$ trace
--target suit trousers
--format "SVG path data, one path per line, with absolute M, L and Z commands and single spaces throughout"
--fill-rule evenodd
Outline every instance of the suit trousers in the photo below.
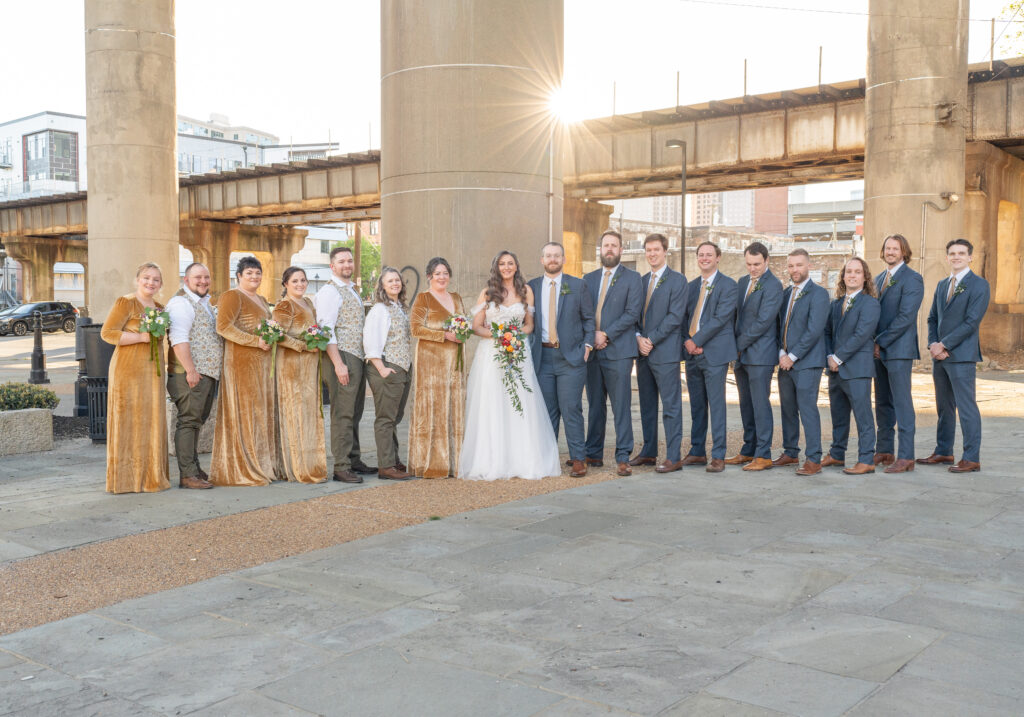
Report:
M 832 426 L 832 443 L 829 452 L 832 458 L 841 461 L 845 460 L 850 430 L 850 414 L 852 409 L 856 423 L 858 435 L 858 462 L 873 465 L 875 450 L 875 430 L 874 419 L 871 408 L 871 377 L 844 379 L 837 373 L 830 372 L 828 385 Z
M 585 433 L 582 406 L 583 389 L 587 379 L 587 366 L 573 366 L 565 360 L 559 349 L 543 348 L 537 378 L 548 412 L 556 438 L 559 433 L 560 420 L 565 426 L 566 441 L 570 459 L 583 461 L 585 457 Z
M 774 428 L 774 419 L 770 398 L 772 377 L 775 369 L 774 365 L 749 365 L 736 362 L 734 366 L 734 373 L 739 396 L 741 418 L 743 427 L 743 443 L 740 453 L 745 456 L 770 459 Z
M 334 463 L 334 471 L 351 470 L 353 464 L 360 462 L 359 424 L 362 417 L 365 399 L 365 388 L 364 363 L 353 355 L 346 352 L 339 353 L 349 373 L 349 383 L 345 387 L 339 383 L 330 360 L 324 361 L 322 378 L 327 384 L 329 393 L 331 422 L 330 429 L 331 451 Z
M 710 365 L 703 354 L 687 359 L 685 367 L 691 417 L 691 447 L 688 455 L 699 456 L 706 456 L 706 445 L 709 417 L 712 435 L 712 459 L 725 459 L 727 436 L 727 427 L 725 393 L 725 385 L 729 364 Z
M 915 456 L 914 444 L 915 440 L 916 416 L 912 396 L 912 375 L 913 359 L 893 359 L 887 360 L 875 359 L 875 413 L 877 426 L 876 453 L 896 454 L 899 459 L 913 460 Z M 896 430 L 898 426 L 898 454 L 896 450 Z
M 384 361 L 386 367 L 394 370 L 384 378 L 372 363 L 366 364 L 366 378 L 372 392 L 375 412 L 374 432 L 379 468 L 390 468 L 396 466 L 399 461 L 399 444 L 397 434 L 397 426 L 402 421 L 411 385 L 411 372 L 393 364 Z
M 976 364 L 972 362 L 952 362 L 947 359 L 940 361 L 933 360 L 933 380 L 935 389 L 938 417 L 935 454 L 952 456 L 954 448 L 956 416 L 958 412 L 963 436 L 963 460 L 980 463 L 981 427 L 981 417 L 976 401 L 975 391 L 976 381 Z
M 778 385 L 780 397 L 784 453 L 794 458 L 799 457 L 799 442 L 801 425 L 803 426 L 805 441 L 805 459 L 815 463 L 820 463 L 822 450 L 820 417 L 817 402 L 822 374 L 822 367 L 800 369 L 778 370 Z
M 199 383 L 193 388 L 188 385 L 185 373 L 172 373 L 168 373 L 167 382 L 168 393 L 178 409 L 174 435 L 174 446 L 180 477 L 198 477 L 200 469 L 198 458 L 198 441 L 201 428 L 209 417 L 216 394 L 218 381 L 208 376 L 201 375 Z
M 588 458 L 603 459 L 607 416 L 607 400 L 610 399 L 614 421 L 615 437 L 615 462 L 628 462 L 634 446 L 631 406 L 631 377 L 634 359 L 605 359 L 602 351 L 595 351 L 588 362 L 586 388 L 588 403 L 588 420 L 585 451 Z
M 666 462 L 676 462 L 681 459 L 682 419 L 681 382 L 678 362 L 662 363 L 651 363 L 644 356 L 636 361 L 637 379 L 643 439 L 643 445 L 638 457 L 657 458 L 658 448 L 658 403 L 660 398 L 662 409 L 662 419 L 666 436 Z

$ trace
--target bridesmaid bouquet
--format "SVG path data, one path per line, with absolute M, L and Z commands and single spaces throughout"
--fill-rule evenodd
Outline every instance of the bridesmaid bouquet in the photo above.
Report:
M 464 349 L 463 344 L 473 333 L 472 325 L 470 319 L 464 315 L 454 314 L 446 319 L 443 325 L 443 330 L 447 332 L 452 332 L 460 342 L 457 346 L 456 370 L 462 371 L 464 367 L 463 351 Z
M 315 324 L 306 329 L 303 335 L 307 350 L 313 350 L 324 351 L 330 343 L 331 333 L 330 329 Z
M 526 384 L 523 374 L 521 365 L 526 356 L 526 339 L 521 327 L 515 320 L 502 323 L 491 322 L 491 335 L 495 342 L 496 353 L 495 359 L 503 369 L 503 383 L 509 396 L 515 411 L 522 416 L 523 412 L 517 386 L 532 394 L 532 389 Z
M 146 308 L 140 318 L 140 332 L 148 333 L 150 337 L 150 360 L 155 362 L 157 377 L 161 376 L 161 360 L 159 354 L 158 340 L 166 335 L 170 322 L 169 312 L 155 308 Z
M 271 368 L 270 375 L 273 379 L 275 372 L 276 353 L 277 345 L 284 337 L 284 332 L 280 324 L 276 321 L 272 319 L 263 319 L 255 333 L 266 343 L 270 345 L 271 349 Z

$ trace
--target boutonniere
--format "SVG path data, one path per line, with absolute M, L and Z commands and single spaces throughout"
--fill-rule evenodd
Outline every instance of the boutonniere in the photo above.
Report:
M 888 283 L 886 284 L 886 288 L 890 288 L 896 284 L 897 282 L 895 276 L 890 276 Z
M 847 309 L 847 311 L 853 307 L 855 303 L 857 297 L 853 297 L 848 300 Z
M 655 289 L 657 289 L 661 287 L 661 286 L 664 282 L 666 278 L 665 275 L 662 275 L 655 286 Z
M 961 283 L 957 285 L 955 289 L 954 288 L 953 296 L 957 296 L 965 291 L 965 286 L 964 288 L 962 281 Z
M 806 295 L 807 291 L 808 290 L 804 289 L 797 294 L 796 299 L 793 301 L 797 301 L 802 298 Z M 794 289 L 795 291 L 795 286 Z
M 609 285 L 609 288 L 615 285 L 615 284 L 619 277 L 618 273 L 616 272 L 612 278 L 612 279 Z
M 712 284 L 708 284 L 705 288 L 706 293 L 709 294 L 711 293 L 714 287 L 714 285 Z
M 763 289 L 763 285 L 762 284 L 761 285 L 759 279 L 755 284 L 753 290 L 752 288 L 752 293 L 755 292 L 759 291 Z
M 568 284 L 563 282 L 561 286 L 560 295 L 565 296 L 571 294 Z

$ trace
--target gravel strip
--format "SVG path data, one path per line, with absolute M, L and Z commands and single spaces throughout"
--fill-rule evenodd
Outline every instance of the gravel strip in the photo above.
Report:
M 8 563 L 0 567 L 0 636 L 130 599 L 208 579 L 215 576 L 388 531 L 440 517 L 617 478 L 607 467 L 578 480 L 565 476 L 534 481 L 517 479 L 505 481 L 421 480 L 378 486 L 235 514 L 106 541 Z

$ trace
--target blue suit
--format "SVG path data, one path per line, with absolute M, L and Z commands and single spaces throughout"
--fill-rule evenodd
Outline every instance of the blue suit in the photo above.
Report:
M 899 459 L 914 460 L 916 416 L 912 398 L 912 370 L 914 361 L 920 358 L 918 343 L 917 316 L 924 297 L 924 284 L 921 275 L 904 264 L 896 272 L 890 282 L 885 271 L 875 279 L 881 310 L 875 341 L 879 349 L 879 358 L 875 358 L 875 410 L 877 426 L 876 453 L 896 454 Z M 899 430 L 899 453 L 895 451 L 896 426 Z
M 607 414 L 607 399 L 611 399 L 616 438 L 615 459 L 617 463 L 628 462 L 634 446 L 631 407 L 631 379 L 634 362 L 638 354 L 635 331 L 642 309 L 644 297 L 641 277 L 637 272 L 620 265 L 615 270 L 607 286 L 601 313 L 601 326 L 594 326 L 608 335 L 608 345 L 604 348 L 593 352 L 588 363 L 586 387 L 588 402 L 588 421 L 586 437 L 586 458 L 603 459 Z M 605 269 L 603 267 L 584 276 L 584 280 L 591 295 L 595 308 L 595 322 Z
M 638 457 L 657 458 L 658 436 L 658 402 L 660 397 L 666 441 L 666 462 L 679 462 L 682 436 L 682 408 L 679 364 L 682 347 L 681 325 L 686 311 L 685 276 L 666 266 L 652 293 L 650 302 L 637 325 L 635 332 L 653 342 L 653 348 L 648 356 L 638 356 L 636 367 L 642 429 L 644 443 Z M 650 271 L 642 278 L 642 301 L 646 301 L 651 275 Z
M 969 271 L 956 288 L 950 301 L 946 301 L 951 280 L 951 276 L 938 283 L 928 318 L 928 345 L 941 341 L 950 355 L 944 360 L 933 360 L 933 379 L 935 387 L 938 418 L 935 454 L 946 456 L 953 455 L 956 416 L 959 412 L 963 441 L 963 460 L 980 463 L 981 418 L 975 398 L 976 362 L 981 360 L 979 329 L 990 300 L 990 286 L 985 279 Z
M 741 417 L 743 428 L 743 443 L 740 453 L 745 456 L 769 459 L 774 429 L 774 422 L 770 398 L 772 377 L 778 362 L 778 342 L 777 323 L 783 295 L 782 283 L 767 269 L 756 282 L 749 296 L 750 275 L 742 277 L 737 285 L 736 340 L 739 355 L 734 365 L 734 373 L 739 396 Z
M 703 308 L 700 312 L 696 333 L 690 335 L 691 323 L 699 308 L 703 277 L 697 276 L 687 286 L 687 308 L 682 329 L 684 342 L 691 339 L 704 353 L 693 355 L 683 350 L 691 416 L 691 447 L 688 455 L 705 456 L 709 413 L 712 427 L 712 459 L 725 459 L 727 435 L 725 385 L 729 364 L 737 358 L 737 351 L 734 322 L 737 302 L 737 283 L 719 270 L 705 292 Z
M 582 407 L 582 394 L 587 375 L 585 358 L 586 346 L 594 343 L 594 308 L 590 293 L 581 279 L 562 273 L 561 288 L 556 298 L 557 308 L 556 326 L 559 346 L 551 348 L 542 347 L 542 335 L 549 299 L 546 277 L 538 277 L 528 282 L 534 294 L 535 312 L 535 324 L 531 347 L 535 370 L 556 437 L 559 431 L 560 418 L 564 423 L 570 460 L 584 460 L 585 440 Z
M 799 439 L 801 423 L 806 437 L 805 456 L 808 461 L 821 463 L 821 426 L 817 402 L 822 370 L 826 364 L 825 329 L 829 312 L 829 296 L 825 289 L 809 280 L 793 302 L 793 287 L 785 289 L 778 324 L 778 338 L 781 350 L 796 357 L 790 370 L 779 370 L 778 376 L 783 434 L 784 453 L 794 458 L 799 457 Z
M 843 307 L 848 301 L 847 297 L 836 298 L 832 303 L 825 329 L 826 352 L 841 362 L 838 371 L 828 371 L 830 407 L 833 430 L 832 444 L 829 453 L 835 460 L 844 461 L 850 430 L 850 413 L 852 409 L 857 426 L 858 436 L 858 462 L 874 466 L 875 440 L 874 420 L 871 408 L 871 384 L 875 371 L 873 353 L 875 335 L 879 317 L 879 301 L 862 291 L 856 295 L 844 314 Z

